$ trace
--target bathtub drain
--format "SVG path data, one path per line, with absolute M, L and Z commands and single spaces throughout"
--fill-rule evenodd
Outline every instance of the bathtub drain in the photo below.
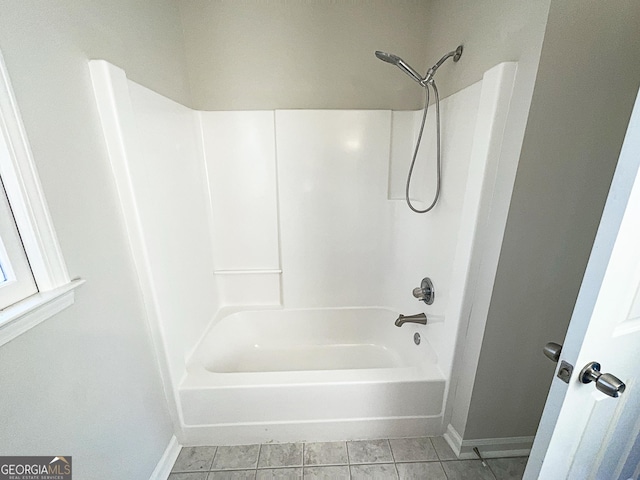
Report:
M 416 332 L 414 335 L 414 341 L 416 345 L 419 345 L 421 341 L 421 339 L 420 334 Z

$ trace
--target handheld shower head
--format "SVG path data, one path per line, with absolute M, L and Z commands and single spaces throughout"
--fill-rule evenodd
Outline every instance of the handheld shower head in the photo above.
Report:
M 375 54 L 377 58 L 391 64 L 395 65 L 399 68 L 406 74 L 423 86 L 423 79 L 418 72 L 398 56 L 380 51 L 376 51 Z
M 401 58 L 395 55 L 380 51 L 376 51 L 375 53 L 376 57 L 388 63 L 390 63 L 396 65 L 401 59 Z
M 453 57 L 453 61 L 456 62 L 460 59 L 463 49 L 462 45 L 459 45 L 455 51 L 450 52 L 445 55 L 427 71 L 427 74 L 423 77 L 400 57 L 396 55 L 380 51 L 375 52 L 376 57 L 388 63 L 395 65 L 417 82 L 424 87 L 433 80 L 433 76 L 437 70 L 448 58 Z

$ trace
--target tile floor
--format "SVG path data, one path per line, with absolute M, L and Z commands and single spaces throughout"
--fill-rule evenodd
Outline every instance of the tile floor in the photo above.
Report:
M 487 459 L 488 467 L 483 467 L 479 460 L 458 460 L 442 436 L 361 441 L 275 444 L 232 446 L 188 447 L 183 448 L 174 465 L 169 480 L 267 479 L 375 479 L 456 480 L 521 480 L 527 460 L 526 457 Z

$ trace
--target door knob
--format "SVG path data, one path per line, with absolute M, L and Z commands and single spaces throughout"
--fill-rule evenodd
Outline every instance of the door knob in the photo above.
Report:
M 562 348 L 562 345 L 554 342 L 548 342 L 543 349 L 544 355 L 552 361 L 557 363 L 559 360 Z
M 584 367 L 579 376 L 579 381 L 585 384 L 595 382 L 596 388 L 603 393 L 609 396 L 616 398 L 625 391 L 626 385 L 619 379 L 613 375 L 608 373 L 602 374 L 600 371 L 601 365 L 596 362 L 590 362 Z

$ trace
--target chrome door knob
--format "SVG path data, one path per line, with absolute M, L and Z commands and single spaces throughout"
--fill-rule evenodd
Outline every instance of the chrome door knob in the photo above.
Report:
M 579 381 L 585 384 L 595 382 L 596 388 L 603 393 L 611 397 L 616 398 L 625 391 L 626 385 L 619 379 L 613 375 L 608 373 L 602 374 L 600 371 L 601 365 L 596 362 L 590 362 L 584 367 L 579 376 Z
M 543 349 L 544 355 L 552 361 L 558 363 L 562 349 L 562 345 L 554 342 L 548 342 Z

